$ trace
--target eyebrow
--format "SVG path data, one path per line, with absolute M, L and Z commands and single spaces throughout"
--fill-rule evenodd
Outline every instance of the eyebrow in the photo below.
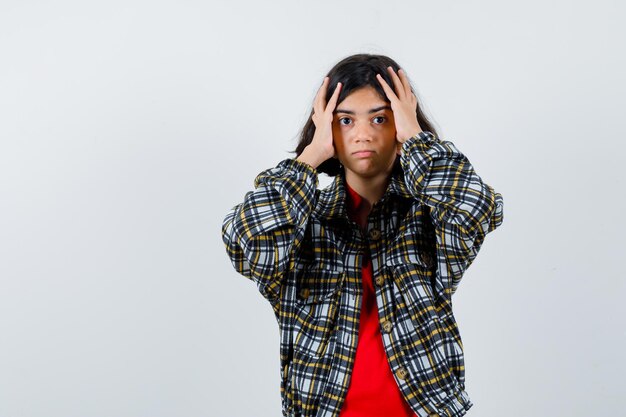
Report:
M 382 110 L 391 110 L 391 107 L 388 105 L 385 105 L 371 109 L 368 113 L 370 114 L 378 112 Z M 337 113 L 343 113 L 351 115 L 354 115 L 355 113 L 354 111 L 339 109 L 334 110 L 335 115 Z

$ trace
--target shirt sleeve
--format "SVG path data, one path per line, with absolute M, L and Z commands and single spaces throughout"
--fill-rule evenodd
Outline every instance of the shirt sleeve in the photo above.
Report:
M 309 216 L 314 207 L 318 179 L 316 170 L 307 164 L 293 159 L 282 160 L 276 167 L 261 172 L 256 178 L 254 184 L 255 190 L 247 193 L 243 202 L 237 205 L 228 212 L 222 224 L 222 238 L 229 256 L 233 265 L 238 272 L 256 283 L 262 295 L 271 301 L 278 297 L 281 281 L 294 252 L 298 247 L 304 235 Z
M 503 220 L 503 197 L 477 175 L 473 167 L 466 157 L 449 141 L 441 140 L 430 132 L 421 132 L 405 142 L 402 147 L 401 161 L 408 190 L 414 196 L 430 207 L 431 218 L 435 228 L 437 244 L 437 260 L 444 290 L 450 295 L 455 292 L 464 273 L 476 257 L 486 235 L 500 226 Z

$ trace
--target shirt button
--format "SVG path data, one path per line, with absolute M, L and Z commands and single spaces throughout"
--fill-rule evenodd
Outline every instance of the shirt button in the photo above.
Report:
M 404 380 L 406 379 L 408 375 L 408 371 L 405 368 L 401 367 L 397 369 L 395 373 L 398 379 Z
M 307 299 L 308 298 L 310 294 L 310 290 L 307 288 L 305 288 L 300 291 L 300 295 L 303 299 Z
M 384 332 L 389 333 L 392 331 L 393 326 L 392 322 L 387 320 L 382 323 L 382 327 Z
M 375 279 L 375 284 L 380 287 L 381 286 L 384 284 L 384 276 L 382 275 L 378 275 Z
M 369 235 L 370 239 L 375 241 L 376 240 L 380 239 L 381 235 L 381 233 L 379 229 L 374 229 L 376 228 L 369 230 Z

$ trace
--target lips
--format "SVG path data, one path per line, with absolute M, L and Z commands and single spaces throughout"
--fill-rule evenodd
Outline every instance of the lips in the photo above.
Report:
M 359 158 L 368 157 L 374 154 L 374 151 L 368 150 L 359 150 L 361 151 L 356 151 L 352 153 L 353 156 Z

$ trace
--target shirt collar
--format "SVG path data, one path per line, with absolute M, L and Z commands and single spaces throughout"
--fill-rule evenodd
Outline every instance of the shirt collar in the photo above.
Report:
M 316 206 L 314 211 L 319 218 L 334 219 L 348 219 L 348 213 L 347 204 L 351 204 L 345 200 L 353 197 L 348 197 L 351 193 L 343 174 L 336 175 L 331 184 L 320 192 Z M 404 180 L 403 170 L 399 169 L 393 172 L 386 191 L 381 200 L 384 201 L 392 196 L 407 199 L 411 199 L 415 198 L 410 194 Z M 354 199 L 357 205 L 363 203 Z M 355 192 L 356 195 L 362 200 L 362 197 Z

